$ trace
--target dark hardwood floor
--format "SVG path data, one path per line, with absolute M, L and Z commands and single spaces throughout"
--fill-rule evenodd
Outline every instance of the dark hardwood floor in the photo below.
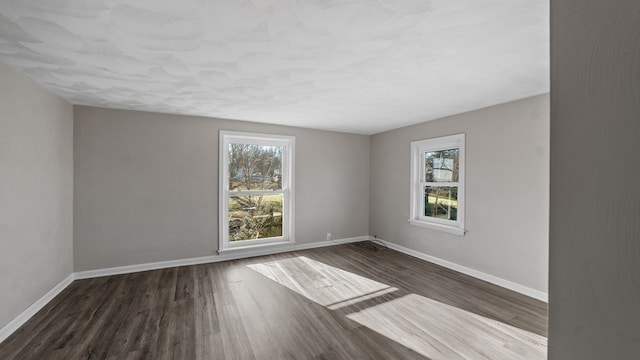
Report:
M 546 359 L 546 304 L 541 302 L 418 259 L 366 242 L 218 263 L 174 268 L 76 281 L 0 345 L 0 359 L 154 359 L 447 359 Z

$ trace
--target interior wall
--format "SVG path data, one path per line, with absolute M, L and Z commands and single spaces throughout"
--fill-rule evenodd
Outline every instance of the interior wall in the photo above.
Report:
M 631 0 L 563 0 L 551 2 L 551 67 L 552 71 L 551 98 L 551 186 L 549 330 L 549 359 L 637 359 L 640 352 L 640 50 L 640 2 Z
M 295 239 L 297 243 L 326 241 L 326 233 L 331 232 L 334 239 L 368 235 L 369 181 L 369 136 L 219 119 L 75 106 L 75 270 L 80 271 L 170 260 L 216 255 L 218 248 L 218 150 L 219 130 L 245 131 L 295 136 Z
M 546 94 L 386 132 L 371 136 L 370 234 L 405 247 L 543 292 L 547 292 L 548 241 L 549 147 L 549 95 Z M 410 206 L 410 142 L 457 133 L 466 133 L 466 184 L 465 237 L 414 226 L 408 223 Z
M 73 117 L 72 106 L 9 66 L 0 62 L 0 160 L 0 294 L 0 329 L 7 324 L 73 272 L 72 243 L 72 225 Z

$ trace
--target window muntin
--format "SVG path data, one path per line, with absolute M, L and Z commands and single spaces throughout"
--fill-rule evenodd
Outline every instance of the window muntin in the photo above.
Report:
M 249 247 L 269 243 L 293 243 L 292 231 L 293 225 L 293 176 L 293 151 L 294 137 L 221 131 L 220 147 L 221 159 L 220 173 L 221 179 L 221 189 L 220 250 Z
M 455 135 L 412 142 L 411 147 L 412 154 L 411 195 L 411 211 L 410 224 L 443 230 L 457 234 L 464 234 L 464 134 Z

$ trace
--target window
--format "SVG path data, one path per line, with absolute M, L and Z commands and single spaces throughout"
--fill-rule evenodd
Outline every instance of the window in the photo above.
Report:
M 293 175 L 294 137 L 222 131 L 220 131 L 220 241 L 219 252 L 234 249 L 247 248 L 269 244 L 293 243 Z
M 464 134 L 454 135 L 411 142 L 411 209 L 409 222 L 413 225 L 439 230 L 458 235 L 464 235 L 464 180 L 465 138 Z

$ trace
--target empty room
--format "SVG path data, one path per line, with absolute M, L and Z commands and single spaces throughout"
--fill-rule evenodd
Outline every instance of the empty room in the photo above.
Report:
M 640 274 L 638 161 L 640 125 L 640 5 L 624 0 L 407 1 L 395 0 L 356 1 L 104 0 L 2 0 L 0 12 L 0 359 L 597 359 L 636 359 L 640 349 Z

